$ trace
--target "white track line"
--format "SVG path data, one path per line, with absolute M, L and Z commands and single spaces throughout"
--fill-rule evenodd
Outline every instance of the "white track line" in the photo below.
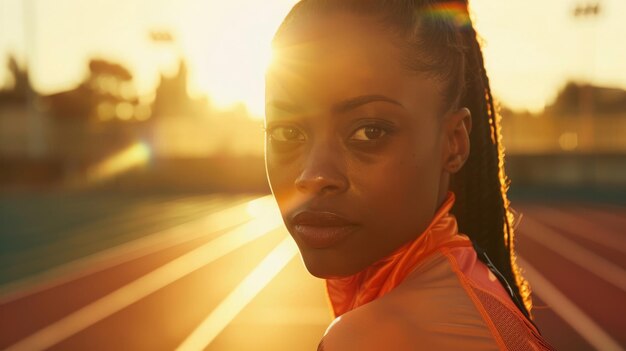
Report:
M 254 202 L 268 202 L 272 199 L 268 196 L 230 207 L 208 215 L 206 217 L 188 222 L 121 244 L 50 269 L 46 271 L 5 285 L 0 287 L 0 304 L 6 304 L 44 290 L 49 289 L 120 264 L 124 263 L 160 250 L 199 238 L 213 234 L 244 223 L 253 217 L 245 210 Z
M 592 346 L 597 350 L 615 351 L 624 350 L 618 343 L 588 316 L 552 284 L 548 279 L 544 277 L 532 266 L 526 261 L 518 257 L 518 261 L 525 275 L 530 282 L 533 290 L 546 304 Z
M 563 257 L 576 264 L 600 278 L 626 292 L 626 271 L 620 267 L 588 250 L 574 242 L 567 239 L 550 228 L 527 216 L 525 216 L 520 229 L 521 235 L 529 238 L 556 252 Z
M 6 351 L 25 351 L 46 349 L 146 297 L 179 279 L 233 251 L 247 243 L 268 233 L 281 225 L 280 217 L 273 216 L 253 220 L 236 228 L 217 238 L 175 259 L 128 284 L 116 290 L 25 338 L 9 347 Z
M 296 255 L 298 251 L 296 246 L 292 239 L 288 236 L 265 257 L 248 276 L 245 277 L 241 282 L 208 316 L 181 344 L 176 350 L 179 351 L 199 351 L 204 350 L 241 311 L 247 305 L 251 302 L 254 298 Z
M 558 209 L 542 206 L 535 209 L 524 211 L 531 212 L 536 219 L 544 223 L 548 222 L 555 223 L 562 227 L 566 228 L 567 232 L 587 240 L 595 242 L 604 246 L 618 251 L 622 253 L 626 253 L 626 236 L 611 232 L 604 228 L 601 228 L 590 221 Z

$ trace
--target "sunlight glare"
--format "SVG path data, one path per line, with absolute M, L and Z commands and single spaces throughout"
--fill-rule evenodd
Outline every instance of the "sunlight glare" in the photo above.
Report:
M 176 350 L 181 351 L 204 350 L 257 295 L 298 253 L 297 247 L 290 237 L 285 237 L 256 267 L 206 318 L 183 342 Z
M 283 17 L 292 5 L 294 1 L 278 1 L 276 2 L 248 3 L 243 11 L 240 7 L 231 9 L 226 5 L 218 10 L 229 20 L 224 20 L 227 28 L 221 27 L 218 35 L 211 33 L 194 33 L 185 47 L 185 51 L 198 62 L 193 69 L 198 91 L 209 94 L 212 105 L 220 109 L 228 109 L 239 103 L 244 103 L 253 118 L 264 118 L 264 95 L 265 73 L 272 59 L 271 40 Z M 207 43 L 199 46 L 198 43 Z
M 106 180 L 121 174 L 137 167 L 144 165 L 149 161 L 151 153 L 149 146 L 142 142 L 138 142 L 111 156 L 93 167 L 87 171 L 86 179 L 88 183 L 98 182 Z
M 48 325 L 10 346 L 7 350 L 15 351 L 38 350 L 48 349 L 54 345 L 118 312 L 190 274 L 249 243 L 256 239 L 268 234 L 280 226 L 279 222 L 264 219 L 254 220 L 237 227 L 157 268 L 62 318 Z M 221 315 L 215 314 L 219 319 L 216 324 L 213 319 L 209 320 L 208 327 L 213 331 L 223 329 L 229 320 L 223 317 L 224 312 L 230 313 L 244 302 L 243 306 L 263 288 L 279 271 L 296 255 L 297 249 L 290 238 L 286 238 L 257 268 L 249 278 L 242 283 L 244 291 L 231 292 L 231 301 L 220 309 Z M 206 335 L 199 335 L 203 341 Z
M 279 216 L 278 208 L 277 208 L 272 196 L 266 196 L 251 201 L 247 204 L 246 211 L 248 214 L 254 218 L 277 217 Z

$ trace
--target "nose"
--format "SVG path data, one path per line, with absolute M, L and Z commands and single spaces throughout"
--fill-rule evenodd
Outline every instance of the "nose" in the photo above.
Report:
M 319 143 L 319 145 L 315 145 L 311 148 L 303 168 L 300 174 L 295 181 L 296 188 L 301 192 L 316 195 L 339 193 L 346 191 L 349 183 L 345 173 L 340 151 L 329 144 Z

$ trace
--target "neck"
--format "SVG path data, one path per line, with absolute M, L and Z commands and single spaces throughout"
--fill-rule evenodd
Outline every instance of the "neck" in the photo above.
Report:
M 326 282 L 328 295 L 335 315 L 339 316 L 384 295 L 398 286 L 407 277 L 409 273 L 429 256 L 442 246 L 461 243 L 466 244 L 470 241 L 466 238 L 458 235 L 458 229 L 455 217 L 449 213 L 454 203 L 454 194 L 449 192 L 425 231 L 417 235 L 415 239 L 399 248 L 391 254 L 383 258 L 355 275 L 336 279 L 327 279 Z

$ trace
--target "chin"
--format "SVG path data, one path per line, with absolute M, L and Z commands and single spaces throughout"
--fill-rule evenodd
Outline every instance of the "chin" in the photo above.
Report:
M 303 263 L 310 274 L 318 278 L 325 279 L 333 279 L 347 277 L 355 274 L 366 267 L 356 267 L 353 262 L 346 262 L 345 256 L 339 255 L 331 250 L 323 250 L 329 252 L 322 252 L 322 250 L 312 250 L 316 252 L 309 252 L 308 249 L 300 250 Z

